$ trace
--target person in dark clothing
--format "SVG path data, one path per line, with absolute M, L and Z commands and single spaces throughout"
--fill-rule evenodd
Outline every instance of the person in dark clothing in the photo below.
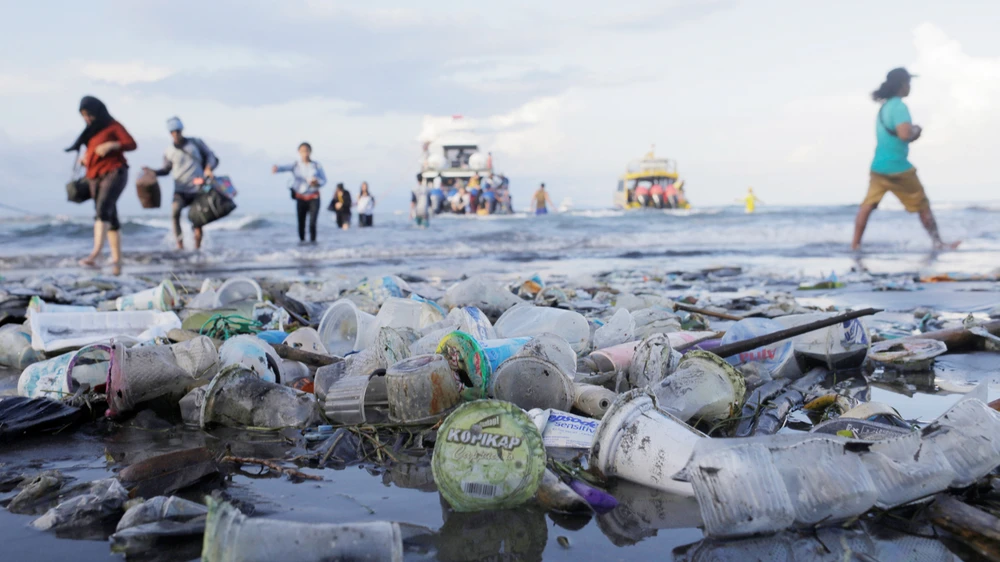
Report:
M 315 243 L 317 235 L 316 223 L 320 207 L 320 188 L 326 184 L 326 177 L 322 166 L 317 162 L 311 159 L 311 144 L 304 142 L 299 145 L 298 151 L 300 156 L 299 161 L 289 165 L 280 166 L 276 165 L 272 167 L 272 173 L 289 172 L 293 174 L 289 187 L 292 197 L 296 202 L 300 242 L 305 242 L 306 220 L 309 219 L 309 226 L 310 242 Z
M 344 230 L 348 230 L 350 226 L 352 202 L 350 193 L 344 187 L 343 183 L 338 183 L 336 187 L 336 191 L 330 206 L 330 210 L 335 212 L 338 226 Z
M 80 162 L 86 169 L 86 175 L 95 204 L 94 245 L 92 252 L 78 263 L 83 266 L 93 267 L 102 250 L 106 239 L 110 248 L 112 265 L 116 274 L 120 273 L 121 251 L 120 225 L 116 204 L 127 183 L 128 165 L 123 153 L 137 149 L 137 144 L 125 128 L 110 115 L 104 103 L 92 96 L 84 96 L 80 102 L 79 111 L 87 126 L 66 152 L 79 151 L 81 147 L 86 146 L 86 151 Z

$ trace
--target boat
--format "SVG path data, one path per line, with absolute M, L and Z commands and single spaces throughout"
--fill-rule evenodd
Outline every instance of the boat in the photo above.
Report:
M 627 165 L 626 172 L 619 179 L 614 196 L 614 204 L 616 208 L 630 210 L 647 208 L 660 209 L 686 209 L 690 207 L 684 191 L 684 181 L 679 179 L 676 160 L 655 157 L 655 147 L 641 159 L 632 161 Z
M 509 183 L 503 175 L 494 174 L 492 154 L 481 149 L 473 131 L 465 126 L 460 116 L 453 116 L 452 125 L 432 139 L 423 141 L 423 154 L 419 176 L 421 182 L 428 186 L 431 197 L 431 206 L 434 214 L 449 213 L 480 215 L 510 213 Z M 460 192 L 461 187 L 466 189 L 461 211 L 454 211 L 451 202 L 462 196 Z

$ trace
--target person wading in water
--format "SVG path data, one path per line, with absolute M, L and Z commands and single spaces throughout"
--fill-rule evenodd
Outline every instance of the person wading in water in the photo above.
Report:
M 909 144 L 919 139 L 922 132 L 921 128 L 913 123 L 908 109 L 902 99 L 910 94 L 912 76 L 905 68 L 896 68 L 889 72 L 885 81 L 872 95 L 874 101 L 882 103 L 875 122 L 877 144 L 870 172 L 870 182 L 868 191 L 857 213 L 852 248 L 855 252 L 860 251 L 862 238 L 870 216 L 887 192 L 893 193 L 900 201 L 907 212 L 918 213 L 921 222 L 931 238 L 936 250 L 956 249 L 961 242 L 946 243 L 942 240 L 927 197 L 914 167 L 908 160 Z
M 92 96 L 84 96 L 80 102 L 79 111 L 86 124 L 85 128 L 67 152 L 77 151 L 85 145 L 87 150 L 79 162 L 85 167 L 91 195 L 95 202 L 94 245 L 92 252 L 78 263 L 83 266 L 94 267 L 106 240 L 110 248 L 111 262 L 115 274 L 120 273 L 121 255 L 121 234 L 116 204 L 127 183 L 128 165 L 123 152 L 136 150 L 137 144 L 127 130 L 110 115 L 104 103 Z

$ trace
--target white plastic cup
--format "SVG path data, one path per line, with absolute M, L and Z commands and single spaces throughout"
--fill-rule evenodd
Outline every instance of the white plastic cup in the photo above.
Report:
M 452 310 L 448 315 L 447 319 L 455 323 L 458 330 L 468 333 L 480 341 L 498 339 L 499 337 L 495 329 L 484 312 L 475 307 L 459 307 Z
M 494 327 L 501 338 L 528 336 L 534 337 L 543 333 L 553 333 L 565 339 L 577 355 L 581 355 L 587 352 L 590 346 L 590 326 L 586 319 L 577 312 L 561 309 L 528 305 L 518 305 L 508 310 L 499 318 Z
M 693 496 L 693 489 L 690 483 L 673 480 L 673 476 L 685 467 L 697 442 L 706 436 L 656 406 L 653 394 L 643 390 L 634 390 L 619 396 L 605 415 L 596 433 L 591 450 L 590 465 L 607 477 L 614 476 L 653 488 L 684 496 Z
M 725 361 L 711 353 L 703 351 L 695 351 L 684 356 L 676 370 L 652 388 L 659 406 L 677 416 L 680 420 L 703 419 L 714 422 L 725 419 L 742 400 L 746 390 L 744 377 Z
M 321 319 L 318 330 L 321 341 L 329 352 L 334 355 L 343 356 L 353 351 L 360 351 L 366 349 L 374 340 L 376 332 L 376 316 L 361 311 L 353 301 L 346 299 L 342 299 L 335 302 L 324 314 Z
M 237 303 L 248 301 L 258 302 L 263 301 L 263 293 L 259 284 L 255 281 L 249 278 L 243 277 L 235 277 L 229 279 L 222 284 L 216 292 L 215 297 L 215 308 L 226 308 Z
M 323 355 L 330 355 L 315 329 L 307 327 L 297 329 L 286 337 L 282 344 L 308 352 Z
M 116 310 L 121 311 L 149 310 L 168 311 L 174 309 L 180 301 L 176 289 L 170 280 L 165 280 L 156 287 L 121 297 L 116 300 Z
M 68 305 L 48 303 L 36 295 L 31 298 L 25 315 L 30 318 L 31 314 L 37 312 L 96 312 L 97 310 L 95 306 L 72 305 Z

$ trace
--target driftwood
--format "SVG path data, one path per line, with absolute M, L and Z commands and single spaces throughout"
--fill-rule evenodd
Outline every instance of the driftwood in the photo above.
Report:
M 983 339 L 983 337 L 972 332 L 968 328 L 960 327 L 924 333 L 917 335 L 900 338 L 894 341 L 901 342 L 910 340 L 925 339 L 930 339 L 944 342 L 947 346 L 949 352 L 953 352 L 963 350 L 975 349 Z M 972 328 L 981 328 L 995 336 L 1000 336 L 1000 320 L 988 322 Z
M 744 319 L 744 317 L 738 316 L 731 314 L 697 307 L 681 302 L 675 303 L 675 308 L 679 310 L 727 320 L 738 321 Z
M 974 549 L 980 554 L 991 560 L 1000 560 L 1000 519 L 984 511 L 968 505 L 949 495 L 939 494 L 928 509 L 928 515 L 934 524 L 961 539 L 963 543 Z
M 295 348 L 282 344 L 270 344 L 280 358 L 301 362 L 314 367 L 320 367 L 337 363 L 344 359 L 334 356 L 328 356 L 314 353 Z M 168 338 L 174 342 L 183 342 L 200 336 L 195 332 L 187 330 L 174 329 L 168 332 Z M 224 343 L 220 340 L 213 339 L 213 344 L 218 348 Z

